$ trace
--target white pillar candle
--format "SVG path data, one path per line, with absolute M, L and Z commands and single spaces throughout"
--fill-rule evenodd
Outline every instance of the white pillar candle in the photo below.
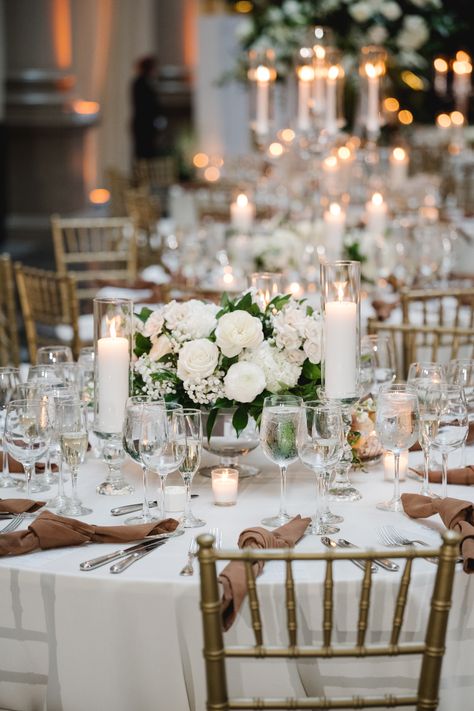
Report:
M 332 136 L 337 133 L 337 81 L 339 73 L 339 69 L 335 64 L 328 69 L 326 88 L 327 86 L 326 101 L 326 130 L 328 134 Z
M 377 192 L 372 195 L 371 200 L 366 203 L 366 219 L 367 231 L 372 235 L 376 236 L 381 235 L 385 232 L 387 220 L 387 204 L 384 202 L 382 194 Z
M 299 67 L 297 72 L 298 76 L 298 103 L 297 126 L 300 131 L 307 131 L 311 128 L 310 115 L 311 85 L 314 79 L 314 71 L 312 67 L 308 65 L 304 65 Z
M 222 506 L 228 506 L 235 505 L 237 499 L 238 483 L 238 470 L 236 469 L 223 467 L 213 469 L 211 473 L 212 483 L 212 488 L 215 505 Z
M 458 101 L 470 95 L 471 90 L 471 81 L 472 65 L 468 56 L 463 53 L 463 59 L 456 59 L 453 63 L 453 94 Z M 457 53 L 458 56 L 461 53 Z
M 384 475 L 384 479 L 388 481 L 393 481 L 395 476 L 395 466 L 394 453 L 386 451 L 383 456 Z M 405 450 L 400 453 L 399 468 L 399 477 L 400 481 L 405 481 L 408 468 L 408 450 Z
M 389 158 L 390 168 L 390 183 L 391 187 L 396 189 L 401 187 L 404 185 L 408 175 L 409 158 L 407 152 L 401 147 L 395 147 L 391 153 Z
M 325 387 L 327 398 L 344 398 L 355 394 L 356 390 L 357 335 L 357 306 L 355 302 L 343 301 L 341 293 L 340 300 L 327 303 L 325 309 Z
M 331 203 L 328 209 L 324 213 L 324 235 L 325 253 L 328 259 L 332 260 L 341 258 L 346 219 L 345 213 L 338 203 Z
M 237 197 L 235 202 L 231 203 L 230 209 L 231 221 L 232 226 L 237 229 L 243 231 L 248 231 L 252 226 L 255 215 L 255 206 L 244 193 L 240 193 Z
M 367 111 L 366 124 L 367 131 L 371 133 L 377 133 L 380 127 L 379 108 L 379 79 L 377 69 L 374 64 L 367 62 L 365 67 L 368 83 Z
M 325 109 L 325 101 L 326 75 L 327 71 L 326 66 L 326 51 L 324 47 L 316 44 L 313 48 L 315 55 L 314 73 L 313 92 L 313 111 L 316 116 L 323 116 Z
M 114 322 L 111 323 L 111 336 L 100 338 L 97 343 L 98 374 L 98 398 L 99 430 L 104 433 L 120 433 L 122 429 L 125 405 L 129 394 L 129 343 L 127 338 L 115 336 Z
M 178 486 L 170 485 L 165 487 L 165 511 L 172 513 L 180 512 L 184 511 L 186 499 L 186 490 L 184 486 Z
M 444 96 L 447 92 L 447 85 L 448 63 L 444 58 L 440 57 L 436 57 L 434 60 L 435 77 L 434 80 L 434 87 L 436 94 Z
M 256 68 L 255 77 L 257 83 L 256 90 L 256 119 L 255 130 L 258 135 L 266 135 L 269 131 L 269 89 L 271 77 L 271 73 L 268 67 L 261 65 Z
M 340 175 L 338 159 L 335 155 L 331 155 L 323 160 L 322 167 L 324 179 L 323 182 L 323 192 L 332 195 L 337 194 L 341 192 L 340 185 Z

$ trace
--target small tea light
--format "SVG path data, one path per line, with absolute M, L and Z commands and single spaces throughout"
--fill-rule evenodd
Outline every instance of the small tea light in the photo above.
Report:
M 165 486 L 165 510 L 168 512 L 180 512 L 184 511 L 185 507 L 186 497 L 186 491 L 184 486 Z
M 391 452 L 385 452 L 383 456 L 384 474 L 384 479 L 388 481 L 393 481 L 395 476 L 395 471 L 394 454 Z M 399 466 L 399 481 L 405 481 L 408 468 L 408 450 L 403 450 L 400 455 Z
M 212 489 L 214 497 L 214 503 L 218 506 L 231 506 L 236 504 L 238 487 L 238 470 L 236 469 L 223 467 L 213 469 L 211 473 L 212 483 Z

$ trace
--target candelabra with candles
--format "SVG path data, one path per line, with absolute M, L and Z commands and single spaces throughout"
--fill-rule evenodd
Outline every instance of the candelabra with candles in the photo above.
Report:
M 256 143 L 262 149 L 268 141 L 273 121 L 274 86 L 277 75 L 275 67 L 275 55 L 273 49 L 264 50 L 250 50 L 248 57 L 249 62 L 248 77 L 251 87 L 251 118 L 250 125 L 253 130 Z
M 318 128 L 323 128 L 326 109 L 326 92 L 327 66 L 327 49 L 334 46 L 334 36 L 332 32 L 329 28 L 321 26 L 316 26 L 311 29 L 308 43 L 312 50 L 314 75 L 311 100 L 311 109 Z
M 368 144 L 374 146 L 379 138 L 382 124 L 382 83 L 386 70 L 387 53 L 382 47 L 371 45 L 362 48 L 360 54 L 359 73 L 361 80 L 361 85 L 359 105 L 359 122 L 365 130 Z
M 471 93 L 471 87 L 472 65 L 471 57 L 464 51 L 457 51 L 455 59 L 452 63 L 453 77 L 452 89 L 455 101 L 457 111 L 461 112 L 466 119 L 468 115 L 469 98 Z

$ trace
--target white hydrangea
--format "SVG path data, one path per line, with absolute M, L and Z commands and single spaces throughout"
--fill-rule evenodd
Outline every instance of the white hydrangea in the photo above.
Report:
M 167 395 L 175 393 L 175 386 L 173 382 L 169 380 L 155 381 L 152 376 L 157 372 L 156 362 L 151 360 L 148 354 L 144 354 L 135 362 L 134 367 L 135 371 L 141 376 L 144 383 L 142 387 L 142 394 L 146 395 L 154 400 L 162 399 Z M 166 369 L 169 370 L 169 365 Z
M 179 302 L 173 301 L 164 307 L 163 315 L 166 327 L 171 331 L 173 339 L 179 343 L 194 339 L 207 338 L 215 328 L 216 324 L 216 315 L 219 310 L 218 305 L 204 303 L 197 300 L 193 299 L 187 302 Z
M 264 373 L 266 381 L 267 390 L 273 393 L 277 393 L 283 390 L 289 389 L 296 386 L 302 370 L 301 366 L 290 361 L 285 352 L 279 350 L 267 341 L 264 341 L 257 349 L 245 353 L 242 359 L 260 366 Z
M 397 20 L 401 16 L 402 12 L 400 7 L 397 2 L 391 0 L 388 2 L 384 2 L 381 8 L 381 12 L 388 20 L 393 21 Z
M 403 26 L 396 40 L 397 44 L 401 49 L 408 50 L 417 50 L 429 39 L 429 30 L 423 17 L 416 15 L 409 15 L 404 18 Z
M 349 12 L 356 22 L 366 22 L 372 15 L 373 11 L 371 5 L 367 2 L 361 1 L 353 4 L 349 7 Z
M 372 25 L 368 30 L 367 35 L 370 41 L 375 44 L 383 44 L 388 36 L 388 32 L 386 28 L 382 25 Z
M 219 399 L 225 396 L 223 380 L 224 372 L 218 371 L 206 379 L 190 379 L 183 381 L 183 386 L 191 400 L 197 404 L 206 405 L 212 405 Z

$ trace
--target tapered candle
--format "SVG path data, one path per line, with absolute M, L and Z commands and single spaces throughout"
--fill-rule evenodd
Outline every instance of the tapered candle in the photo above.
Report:
M 339 74 L 339 69 L 337 65 L 334 65 L 328 68 L 327 79 L 326 114 L 326 129 L 329 135 L 333 135 L 337 133 L 337 81 Z
M 340 258 L 342 250 L 346 218 L 345 213 L 338 203 L 331 203 L 328 209 L 324 213 L 324 224 L 325 250 L 327 257 L 331 260 Z
M 407 178 L 408 174 L 409 158 L 407 152 L 401 147 L 395 147 L 389 157 L 390 169 L 390 184 L 392 188 L 399 188 L 403 186 Z
M 231 204 L 230 208 L 231 220 L 232 226 L 239 230 L 248 231 L 252 226 L 255 214 L 255 207 L 253 203 L 249 201 L 248 197 L 243 192 L 237 196 L 236 201 Z
M 435 92 L 439 95 L 444 96 L 447 92 L 447 83 L 448 63 L 444 58 L 440 57 L 436 57 L 433 62 L 435 71 L 434 86 Z
M 271 73 L 269 68 L 263 65 L 257 67 L 255 74 L 255 78 L 257 83 L 256 108 L 256 119 L 255 130 L 257 134 L 264 135 L 268 133 L 269 129 L 269 89 L 271 77 Z
M 367 115 L 366 120 L 366 128 L 369 133 L 377 133 L 380 127 L 379 106 L 379 78 L 377 68 L 374 64 L 367 62 L 365 67 L 368 83 Z
M 308 65 L 302 65 L 297 69 L 298 79 L 298 105 L 297 126 L 300 131 L 307 131 L 311 128 L 310 115 L 310 104 L 312 83 L 314 79 L 314 71 L 312 67 Z
M 337 284 L 338 300 L 326 303 L 325 312 L 325 390 L 328 398 L 344 398 L 355 394 L 356 390 L 357 336 L 357 306 L 354 301 L 344 301 L 344 289 L 346 282 Z
M 371 200 L 366 203 L 366 223 L 368 232 L 373 235 L 380 235 L 385 232 L 387 219 L 387 206 L 383 199 L 382 194 L 377 192 L 372 195 Z

